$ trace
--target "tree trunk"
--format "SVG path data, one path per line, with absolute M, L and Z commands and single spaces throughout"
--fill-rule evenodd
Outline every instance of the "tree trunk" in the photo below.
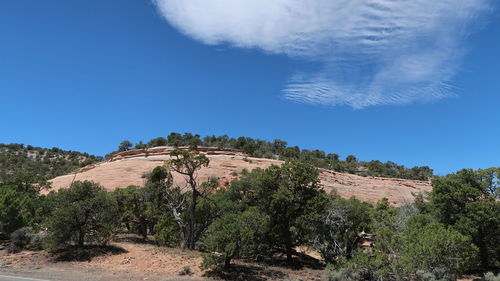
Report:
M 141 217 L 139 220 L 139 228 L 140 234 L 143 238 L 143 240 L 147 240 L 148 229 L 147 228 L 147 221 L 143 218 Z
M 290 264 L 293 260 L 292 253 L 293 255 L 292 241 L 291 237 L 291 233 L 288 231 L 286 235 L 285 242 L 285 248 L 287 263 L 289 263 Z
M 83 245 L 84 247 L 84 242 L 85 234 L 83 230 L 81 228 L 79 231 L 78 244 L 78 246 L 82 247 Z
M 479 249 L 479 255 L 481 267 L 486 270 L 489 266 L 488 258 L 488 254 L 487 250 L 483 237 L 483 232 L 480 228 L 477 236 L 477 240 L 476 244 Z
M 182 249 L 186 249 L 188 245 L 184 231 L 186 230 L 182 229 L 184 228 L 180 229 L 180 245 Z
M 224 261 L 224 269 L 227 269 L 225 270 L 229 269 L 231 261 L 231 256 L 227 255 L 226 254 Z
M 175 207 L 172 207 L 172 213 L 174 217 L 174 219 L 177 223 L 179 227 L 180 237 L 180 244 L 183 249 L 185 249 L 188 247 L 188 243 L 186 235 L 186 228 L 184 222 L 183 222 L 180 214 Z
M 191 176 L 190 177 L 190 183 L 192 190 L 192 198 L 190 214 L 189 235 L 189 248 L 191 249 L 195 249 L 195 219 L 196 213 L 195 215 L 196 210 L 197 196 L 196 183 L 195 179 Z

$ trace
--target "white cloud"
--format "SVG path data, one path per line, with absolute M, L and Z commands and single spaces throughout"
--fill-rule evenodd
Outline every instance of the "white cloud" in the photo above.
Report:
M 452 94 L 450 83 L 459 68 L 459 63 L 464 51 L 463 45 L 466 38 L 480 17 L 491 8 L 491 0 L 155 0 L 156 4 L 164 17 L 174 26 L 185 34 L 209 45 L 228 44 L 243 48 L 257 48 L 272 54 L 286 54 L 292 58 L 318 62 L 322 65 L 321 70 L 315 73 L 298 71 L 284 86 L 283 93 L 286 98 L 300 102 L 331 105 L 343 104 L 358 108 L 374 105 L 397 104 L 438 99 Z

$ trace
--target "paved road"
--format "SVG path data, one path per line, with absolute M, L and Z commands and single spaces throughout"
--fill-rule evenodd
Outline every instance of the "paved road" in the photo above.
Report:
M 14 276 L 4 275 L 0 275 L 0 281 L 51 281 L 49 280 L 41 279 L 29 278 Z

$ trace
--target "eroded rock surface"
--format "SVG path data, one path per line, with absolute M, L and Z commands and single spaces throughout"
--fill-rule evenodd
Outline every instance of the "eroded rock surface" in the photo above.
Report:
M 67 175 L 58 177 L 52 180 L 52 186 L 56 189 L 67 187 L 75 180 L 89 180 L 100 184 L 108 190 L 113 190 L 118 187 L 125 187 L 129 185 L 143 185 L 145 180 L 142 176 L 157 166 L 163 165 L 164 161 L 170 159 L 169 153 L 174 147 L 156 147 L 147 149 L 134 150 L 118 153 L 110 160 L 85 167 Z M 432 191 L 429 181 L 423 181 L 387 178 L 373 177 L 364 177 L 356 175 L 335 172 L 328 170 L 321 169 L 320 178 L 323 188 L 327 191 L 335 189 L 340 196 L 347 198 L 354 196 L 363 201 L 374 203 L 386 196 L 392 204 L 399 205 L 412 202 L 414 198 L 413 194 Z M 273 164 L 280 165 L 283 161 L 268 159 L 248 157 L 243 153 L 234 151 L 220 150 L 213 148 L 199 147 L 198 152 L 206 155 L 210 160 L 210 165 L 200 170 L 198 174 L 198 181 L 205 181 L 212 176 L 219 177 L 219 183 L 223 186 L 227 186 L 231 180 L 239 176 L 243 169 L 251 170 L 258 167 L 265 168 Z M 175 185 L 185 186 L 185 181 L 181 175 L 173 173 Z

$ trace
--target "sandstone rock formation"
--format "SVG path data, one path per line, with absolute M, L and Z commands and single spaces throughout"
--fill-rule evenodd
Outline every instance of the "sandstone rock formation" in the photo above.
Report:
M 85 167 L 67 175 L 58 177 L 52 180 L 52 186 L 56 189 L 67 187 L 75 180 L 90 180 L 100 184 L 109 190 L 130 185 L 144 185 L 143 175 L 170 158 L 169 153 L 174 147 L 155 147 L 156 148 L 130 150 L 116 154 L 110 160 Z M 414 198 L 413 194 L 431 191 L 431 185 L 426 181 L 373 177 L 364 177 L 356 175 L 342 173 L 321 169 L 320 174 L 321 184 L 326 191 L 336 190 L 339 195 L 345 198 L 354 197 L 373 204 L 383 197 L 387 197 L 392 204 L 399 205 L 412 202 Z M 248 157 L 243 153 L 235 151 L 221 150 L 214 148 L 200 147 L 197 152 L 206 154 L 210 161 L 210 165 L 200 170 L 198 174 L 198 181 L 205 181 L 213 175 L 219 178 L 219 183 L 223 186 L 227 186 L 231 180 L 237 177 L 243 169 L 251 170 L 258 167 L 265 168 L 273 164 L 278 165 L 284 162 L 277 160 Z M 174 173 L 174 183 L 183 187 L 185 183 L 182 176 Z

